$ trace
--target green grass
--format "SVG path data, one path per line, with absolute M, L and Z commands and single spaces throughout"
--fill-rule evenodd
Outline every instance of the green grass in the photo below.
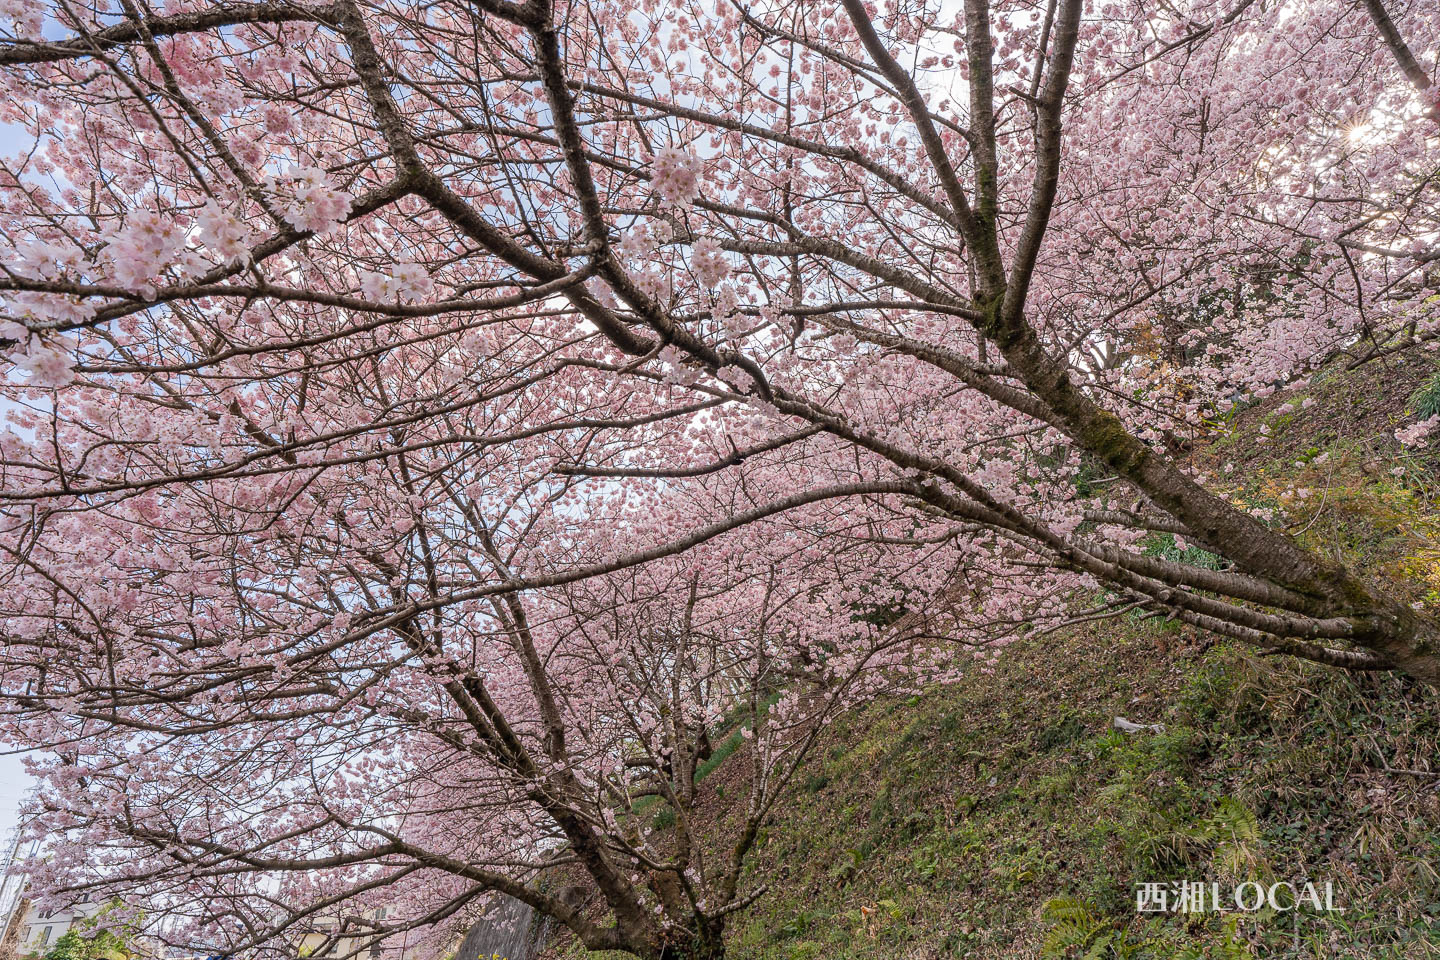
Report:
M 749 958 L 1039 957 L 1054 927 L 1041 908 L 1056 897 L 1083 902 L 1108 939 L 1099 956 L 1181 957 L 1188 949 L 1235 956 L 1440 957 L 1440 801 L 1433 780 L 1384 770 L 1440 756 L 1440 715 L 1419 689 L 1396 678 L 1354 678 L 1298 664 L 1265 662 L 1245 651 L 1156 626 L 1111 626 L 1012 650 L 994 675 L 972 678 L 910 704 L 879 703 L 842 724 L 803 774 L 794 799 L 767 831 L 750 875 L 770 878 L 776 890 L 736 923 L 736 954 Z M 1345 915 L 1301 917 L 1298 937 L 1330 952 L 1293 954 L 1298 929 L 1290 916 L 1143 917 L 1134 908 L 1134 885 L 1148 880 L 1253 878 L 1333 878 Z M 1114 716 L 1167 724 L 1164 734 L 1121 734 L 1109 728 Z
M 1425 420 L 1440 414 L 1440 371 L 1436 371 L 1411 397 L 1410 401 L 1417 419 Z

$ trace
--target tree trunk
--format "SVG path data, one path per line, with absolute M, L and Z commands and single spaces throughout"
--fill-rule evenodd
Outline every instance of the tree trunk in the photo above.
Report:
M 669 940 L 662 945 L 657 955 L 657 960 L 725 960 L 725 945 L 722 928 L 717 924 L 707 929 L 671 933 Z
M 1374 592 L 1349 570 L 1311 552 L 1282 532 L 1270 529 L 1248 513 L 1208 491 L 1125 429 L 1119 419 L 1090 400 L 1075 386 L 1062 364 L 1048 355 L 1023 316 L 1002 316 L 1002 294 L 996 293 L 988 306 L 993 320 L 986 328 L 1019 378 L 1053 411 L 1073 441 L 1134 485 L 1203 542 L 1213 545 L 1244 571 L 1317 600 L 1329 616 L 1348 619 L 1353 627 L 1345 640 L 1375 655 L 1373 666 L 1393 668 L 1440 687 L 1440 642 L 1434 629 L 1404 605 Z

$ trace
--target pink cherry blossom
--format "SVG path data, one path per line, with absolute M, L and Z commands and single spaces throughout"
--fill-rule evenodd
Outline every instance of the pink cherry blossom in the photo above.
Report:
M 337 226 L 349 212 L 352 199 L 346 194 L 332 187 L 325 172 L 315 166 L 293 166 L 282 176 L 273 176 L 267 180 L 267 188 L 281 203 L 287 220 L 295 229 L 316 233 L 325 233 Z
M 221 208 L 212 201 L 203 208 L 196 217 L 200 242 L 222 261 L 229 265 L 243 261 L 249 256 L 249 246 L 252 241 L 248 227 L 239 219 Z
M 61 349 L 32 340 L 27 350 L 12 356 L 17 370 L 28 375 L 26 385 L 30 387 L 49 388 L 63 387 L 74 380 L 73 361 Z
M 0 380 L 0 617 L 6 625 L 0 742 L 34 754 L 33 830 L 51 845 L 29 874 L 41 902 L 81 888 L 167 922 L 176 945 L 281 960 L 319 909 L 366 921 L 357 939 L 383 952 L 420 939 L 433 954 L 502 896 L 523 899 L 593 951 L 716 960 L 754 898 L 753 847 L 819 732 L 851 705 L 992 669 L 1017 637 L 1137 612 L 1334 666 L 1440 680 L 1435 626 L 1366 577 L 1290 536 L 1291 511 L 1317 509 L 1321 486 L 1288 491 L 1280 505 L 1236 505 L 1234 463 L 1204 477 L 1186 454 L 1225 432 L 1237 408 L 1262 419 L 1329 365 L 1413 361 L 1440 343 L 1440 302 L 1434 297 L 1437 129 L 1422 112 L 1440 45 L 1440 5 L 1154 3 L 1002 0 L 884 10 L 860 0 L 749 6 L 650 3 L 230 5 L 194 0 L 119 16 L 108 6 L 11 2 L 0 11 L 32 40 L 0 39 L 6 128 L 22 139 L 0 178 L 4 375 Z M 715 824 L 699 814 L 696 769 L 736 730 L 746 743 L 731 816 Z M 556 856 L 587 885 L 584 911 L 549 884 Z M 1206 555 L 1157 556 L 1157 532 Z M 1414 449 L 1428 442 L 1432 419 L 1396 431 Z M 655 803 L 676 812 L 672 830 L 655 832 Z
M 692 153 L 674 146 L 664 146 L 656 152 L 651 169 L 651 184 L 656 193 L 666 202 L 678 206 L 687 206 L 699 195 L 703 162 Z
M 176 258 L 184 236 L 174 218 L 154 211 L 138 210 L 130 212 L 118 226 L 108 234 L 105 251 L 114 279 L 122 286 L 137 289 L 145 286 Z

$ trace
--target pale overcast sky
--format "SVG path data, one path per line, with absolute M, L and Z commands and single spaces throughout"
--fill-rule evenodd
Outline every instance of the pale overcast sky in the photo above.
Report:
M 0 755 L 0 844 L 9 837 L 11 829 L 16 825 L 16 813 L 24 792 L 29 788 L 32 782 L 23 769 L 20 755 Z
M 11 828 L 16 825 L 16 810 L 23 795 L 32 783 L 25 773 L 19 755 L 0 755 L 0 845 L 9 837 Z M 34 141 L 23 129 L 7 124 L 0 124 L 0 155 L 10 156 L 29 147 Z

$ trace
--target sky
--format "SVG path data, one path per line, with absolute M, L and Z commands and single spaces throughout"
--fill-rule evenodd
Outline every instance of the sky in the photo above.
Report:
M 11 829 L 17 824 L 16 812 L 23 795 L 33 782 L 23 769 L 20 755 L 14 754 L 0 755 L 0 844 L 9 837 Z
M 17 809 L 24 793 L 33 783 L 24 771 L 20 755 L 0 753 L 0 845 L 9 838 L 11 830 L 17 823 Z M 33 139 L 23 128 L 9 124 L 0 124 L 0 155 L 11 155 L 26 149 L 33 143 Z M 0 853 L 2 859 L 5 853 Z

